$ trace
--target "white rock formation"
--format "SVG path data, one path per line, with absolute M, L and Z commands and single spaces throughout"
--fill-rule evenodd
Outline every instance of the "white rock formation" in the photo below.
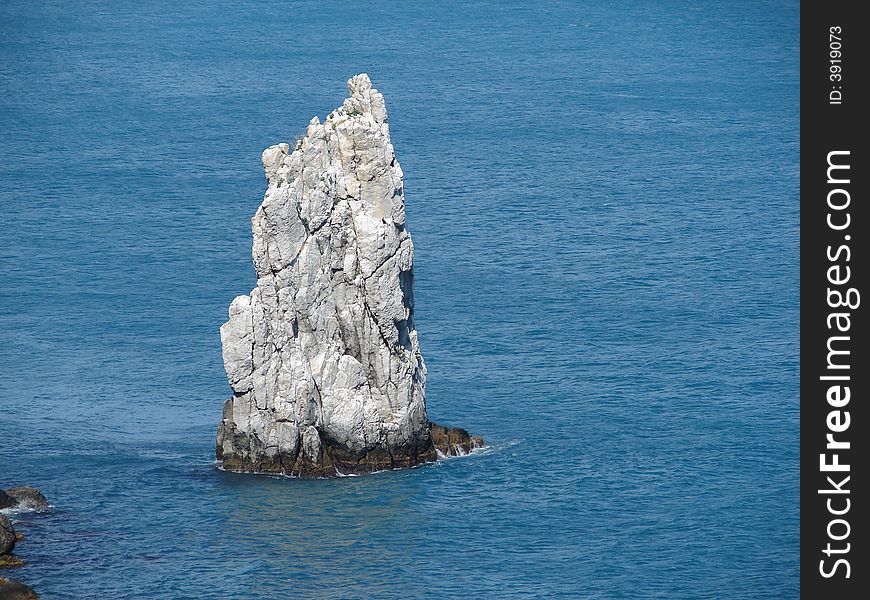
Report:
M 413 321 L 413 243 L 405 225 L 403 174 L 393 152 L 383 96 L 373 87 L 367 75 L 361 74 L 348 81 L 349 97 L 321 123 L 316 116 L 292 151 L 286 143 L 267 148 L 261 155 L 269 185 L 263 201 L 252 219 L 253 259 L 258 283 L 250 295 L 237 297 L 229 308 L 229 321 L 221 327 L 224 364 L 234 396 L 226 402 L 217 437 L 216 455 L 226 469 L 312 476 L 326 476 L 411 466 L 437 458 L 423 400 L 426 370 Z M 455 454 L 483 443 L 460 429 L 461 434 L 438 450 Z

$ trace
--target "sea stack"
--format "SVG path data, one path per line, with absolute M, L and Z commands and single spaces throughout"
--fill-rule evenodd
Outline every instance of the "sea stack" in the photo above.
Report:
M 403 173 L 393 153 L 383 95 L 373 88 L 369 77 L 361 73 L 348 81 L 349 97 L 321 123 L 316 116 L 292 149 L 287 143 L 271 146 L 261 154 L 268 185 L 264 200 L 252 218 L 253 260 L 258 282 L 250 294 L 237 297 L 229 307 L 229 321 L 221 327 L 223 359 L 233 396 L 226 401 L 217 434 L 216 457 L 226 470 L 271 473 L 311 477 L 328 477 L 415 466 L 445 455 L 465 454 L 484 442 L 461 429 L 442 427 L 428 421 L 425 403 L 426 369 L 414 324 L 413 243 L 405 223 Z

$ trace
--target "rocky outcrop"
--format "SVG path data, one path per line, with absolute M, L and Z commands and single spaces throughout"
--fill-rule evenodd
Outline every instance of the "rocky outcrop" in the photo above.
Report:
M 0 514 L 0 556 L 8 554 L 14 550 L 17 539 L 17 536 L 14 528 L 10 520 L 4 515 Z
M 445 427 L 436 423 L 429 422 L 430 435 L 437 452 L 444 456 L 458 456 L 466 455 L 476 448 L 483 447 L 484 441 L 482 437 L 470 435 L 465 429 Z
M 34 487 L 24 486 L 0 490 L 0 509 L 46 511 L 50 506 L 44 495 Z M 24 566 L 26 562 L 12 553 L 15 549 L 18 542 L 25 538 L 21 533 L 16 531 L 11 521 L 4 515 L 0 513 L 0 569 L 12 569 Z M 28 586 L 22 583 L 0 578 L 0 600 L 38 600 L 38 595 Z
M 216 454 L 225 469 L 305 476 L 330 476 L 412 466 L 437 459 L 424 401 L 426 371 L 414 323 L 413 244 L 405 222 L 403 175 L 391 145 L 384 99 L 363 73 L 348 81 L 349 97 L 321 123 L 315 116 L 293 150 L 286 144 L 271 146 L 261 155 L 269 187 L 252 220 L 253 258 L 258 284 L 249 295 L 236 297 L 229 308 L 229 321 L 221 327 L 224 364 L 233 395 L 224 405 L 223 417 L 218 429 Z M 458 453 L 448 444 L 441 450 L 448 455 Z M 479 437 L 465 445 L 483 444 Z
M 39 597 L 33 589 L 26 585 L 16 581 L 11 581 L 0 577 L 0 600 L 39 600 Z
M 0 569 L 8 569 L 20 567 L 26 563 L 12 553 L 16 546 L 17 541 L 23 538 L 16 532 L 12 523 L 5 515 L 0 514 Z M 5 596 L 0 596 L 1 600 Z
M 4 491 L 0 491 L 0 509 L 5 508 L 11 508 L 41 511 L 48 510 L 50 507 L 49 503 L 45 497 L 38 489 L 27 486 L 8 488 Z

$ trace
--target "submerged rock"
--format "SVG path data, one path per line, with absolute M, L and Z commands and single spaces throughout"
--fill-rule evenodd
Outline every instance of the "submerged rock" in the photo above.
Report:
M 412 466 L 437 459 L 424 402 L 426 371 L 414 323 L 413 244 L 405 222 L 403 175 L 391 145 L 384 99 L 363 73 L 348 81 L 349 97 L 321 123 L 316 116 L 292 151 L 286 143 L 265 149 L 262 158 L 269 189 L 252 220 L 253 258 L 258 284 L 249 295 L 236 297 L 229 308 L 229 321 L 220 328 L 224 363 L 233 397 L 226 401 L 217 435 L 216 454 L 225 469 L 305 476 L 330 476 Z M 467 440 L 458 444 L 470 449 L 483 441 L 464 433 Z

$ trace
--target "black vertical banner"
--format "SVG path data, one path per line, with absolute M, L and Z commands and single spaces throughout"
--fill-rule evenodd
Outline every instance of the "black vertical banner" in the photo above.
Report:
M 866 237 L 870 232 L 870 213 L 867 209 L 867 181 L 870 175 L 866 149 L 866 114 L 870 109 L 865 82 L 870 65 L 866 53 L 870 24 L 859 16 L 859 2 L 803 2 L 801 9 L 801 450 L 801 587 L 803 597 L 832 599 L 867 598 L 870 593 L 870 561 L 867 550 L 870 539 L 867 529 L 868 495 L 858 491 L 870 489 L 867 463 L 870 414 L 864 405 L 870 400 L 867 313 L 870 296 L 864 296 L 869 268 Z

